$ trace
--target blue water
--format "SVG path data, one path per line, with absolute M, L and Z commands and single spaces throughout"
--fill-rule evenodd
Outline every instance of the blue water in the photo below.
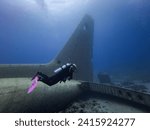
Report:
M 134 73 L 134 75 L 150 75 L 150 32 L 150 2 L 145 0 L 123 0 L 125 1 L 117 0 L 66 0 L 26 0 L 22 1 L 18 0 L 1 0 L 0 3 L 0 63 L 46 63 L 50 61 L 61 49 L 65 44 L 80 21 L 85 14 L 90 14 L 93 18 L 95 22 L 94 35 L 94 52 L 93 57 L 94 71 L 96 75 L 99 72 L 106 72 L 112 74 L 114 73 L 119 74 Z

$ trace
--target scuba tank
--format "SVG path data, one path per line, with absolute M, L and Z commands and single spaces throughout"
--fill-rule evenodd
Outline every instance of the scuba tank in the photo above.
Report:
M 70 63 L 66 63 L 68 64 L 61 66 L 63 67 L 60 67 L 55 70 L 54 69 L 54 73 L 57 73 L 66 68 L 66 67 L 72 65 Z

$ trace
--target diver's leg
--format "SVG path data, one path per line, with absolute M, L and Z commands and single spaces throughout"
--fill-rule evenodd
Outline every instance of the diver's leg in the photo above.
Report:
M 37 72 L 37 75 L 39 79 L 39 81 L 43 81 L 48 79 L 49 77 L 41 72 Z
M 50 86 L 54 84 L 55 84 L 54 81 L 53 76 L 49 77 L 46 75 L 40 72 L 38 72 L 39 81 L 40 81 Z
M 48 78 L 49 77 L 41 72 L 37 72 L 33 78 L 32 77 L 32 81 L 36 76 L 39 78 L 38 81 L 43 81 L 43 80 Z
M 39 79 L 38 81 L 40 81 L 50 86 L 55 84 L 60 81 L 57 81 L 56 75 L 54 75 L 50 77 L 49 77 L 41 72 L 37 72 L 33 79 L 37 76 Z
M 48 79 L 43 82 L 47 84 L 50 86 L 55 84 L 59 82 L 60 81 L 57 74 L 53 75 L 52 76 L 47 78 Z

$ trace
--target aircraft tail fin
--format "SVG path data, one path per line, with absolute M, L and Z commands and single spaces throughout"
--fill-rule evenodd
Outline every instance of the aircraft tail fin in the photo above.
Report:
M 85 15 L 76 29 L 64 47 L 56 57 L 54 61 L 58 64 L 65 64 L 68 62 L 75 63 L 77 66 L 77 72 L 76 72 L 74 77 L 78 80 L 91 81 L 93 80 L 93 75 L 92 58 L 93 42 L 93 38 L 94 24 L 93 20 L 89 15 Z
M 88 15 L 86 15 L 78 26 L 75 31 L 66 44 L 62 50 L 51 63 L 45 64 L 14 64 L 0 65 L 0 78 L 27 77 L 32 77 L 37 71 L 42 72 L 47 75 L 53 74 L 53 72 L 57 67 L 61 67 L 59 66 L 65 64 L 68 62 L 75 63 L 77 66 L 77 71 L 74 76 L 74 78 L 78 80 L 91 81 L 93 80 L 92 60 L 92 56 L 93 38 L 93 28 L 94 24 L 92 18 Z

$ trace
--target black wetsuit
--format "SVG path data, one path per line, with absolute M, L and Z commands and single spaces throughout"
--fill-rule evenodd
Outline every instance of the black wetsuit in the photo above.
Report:
M 69 80 L 73 78 L 73 72 L 74 72 L 72 68 L 71 69 L 71 65 L 67 66 L 65 67 L 67 68 L 62 68 L 62 70 L 54 74 L 53 76 L 49 77 L 46 75 L 40 72 L 37 72 L 36 76 L 37 74 L 39 78 L 39 81 L 41 81 L 50 86 L 55 84 L 59 82 L 61 83 L 63 81 L 64 82 L 68 79 Z

